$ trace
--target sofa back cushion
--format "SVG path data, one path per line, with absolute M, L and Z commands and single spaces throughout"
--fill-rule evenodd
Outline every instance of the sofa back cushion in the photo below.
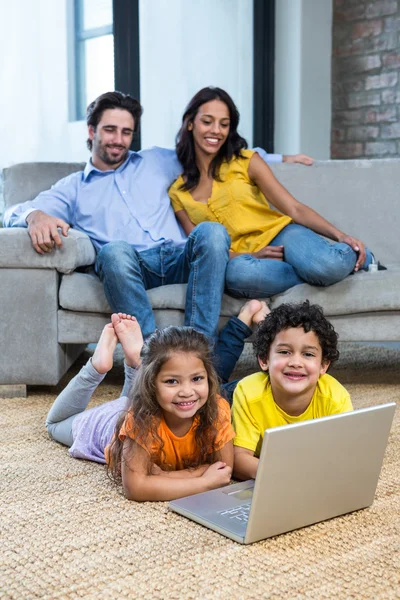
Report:
M 384 264 L 400 263 L 400 245 L 398 241 L 398 233 L 400 226 L 399 193 L 400 185 L 400 159 L 381 159 L 377 160 L 349 160 L 317 161 L 311 168 L 300 165 L 274 164 L 272 168 L 278 179 L 297 199 L 313 208 L 343 231 L 360 239 L 370 248 Z M 84 169 L 85 163 L 20 163 L 4 170 L 4 193 L 5 207 L 28 200 L 34 199 L 40 192 L 49 188 L 60 179 L 74 172 Z
M 363 241 L 375 254 L 378 259 L 385 264 L 400 263 L 400 245 L 398 241 L 400 222 L 399 192 L 400 188 L 400 159 L 376 159 L 372 160 L 346 160 L 318 161 L 311 167 L 283 164 L 271 165 L 277 178 L 298 200 L 311 207 L 344 232 Z
M 29 163 L 20 163 L 3 170 L 4 191 L 3 189 L 5 208 L 29 200 L 33 200 L 40 192 L 48 189 L 59 180 L 74 172 L 81 171 L 85 168 L 85 163 L 72 163 L 33 162 Z

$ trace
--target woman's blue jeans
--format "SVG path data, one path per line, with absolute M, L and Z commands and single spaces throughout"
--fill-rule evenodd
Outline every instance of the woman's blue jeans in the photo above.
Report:
M 318 286 L 327 286 L 339 282 L 353 272 L 357 258 L 357 253 L 348 245 L 344 243 L 332 243 L 306 227 L 296 224 L 288 224 L 268 245 L 277 246 L 284 246 L 284 262 L 272 259 L 258 259 L 248 254 L 241 255 L 229 261 L 226 273 L 226 289 L 232 296 L 252 298 L 268 297 L 280 293 L 298 284 L 307 283 Z M 373 259 L 371 251 L 367 249 L 367 257 L 362 268 L 366 270 Z
M 179 247 L 168 241 L 154 248 L 139 252 L 131 245 L 123 241 L 107 243 L 99 252 L 96 259 L 95 268 L 103 284 L 106 297 L 113 312 L 120 312 L 136 316 L 141 328 L 145 338 L 156 329 L 156 325 L 152 308 L 145 290 L 170 284 L 187 283 L 184 325 L 195 328 L 212 340 L 217 339 L 217 329 L 225 280 L 225 272 L 229 257 L 230 240 L 225 228 L 218 223 L 205 222 L 200 224 L 192 231 L 183 247 Z

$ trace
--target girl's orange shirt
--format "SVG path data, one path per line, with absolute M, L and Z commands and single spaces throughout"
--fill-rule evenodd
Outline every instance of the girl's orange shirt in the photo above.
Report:
M 197 447 L 196 444 L 195 431 L 200 417 L 195 416 L 191 427 L 185 436 L 179 437 L 173 434 L 166 424 L 164 417 L 162 417 L 157 430 L 158 434 L 164 443 L 163 448 L 164 454 L 162 463 L 158 465 L 162 468 L 168 466 L 168 470 L 179 470 L 185 468 L 185 461 L 190 460 L 196 460 Z M 215 443 L 215 451 L 220 450 L 223 446 L 234 438 L 235 434 L 231 424 L 231 414 L 229 405 L 227 401 L 221 397 L 218 397 L 218 416 L 215 425 L 217 432 Z M 128 413 L 120 430 L 119 438 L 122 442 L 128 437 L 135 439 L 134 434 L 134 421 L 132 413 Z M 142 441 L 144 436 L 140 440 L 136 440 L 149 454 L 157 453 L 158 448 L 154 439 L 149 441 L 147 444 Z M 105 447 L 105 455 L 106 461 L 109 465 L 109 450 L 110 446 Z
M 192 222 L 196 225 L 205 221 L 218 222 L 225 226 L 231 239 L 231 251 L 241 253 L 250 253 L 259 251 L 270 243 L 283 228 L 291 222 L 291 218 L 278 212 L 270 207 L 265 197 L 254 182 L 250 179 L 248 172 L 249 162 L 255 151 L 241 150 L 242 157 L 236 158 L 221 165 L 219 176 L 221 181 L 214 180 L 211 195 L 207 203 L 197 202 L 192 196 L 190 192 L 178 189 L 184 183 L 182 175 L 173 183 L 169 190 L 170 199 L 175 212 L 184 209 Z

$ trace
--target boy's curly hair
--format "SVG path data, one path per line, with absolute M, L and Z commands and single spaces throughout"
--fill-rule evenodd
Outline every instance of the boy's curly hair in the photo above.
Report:
M 323 362 L 329 361 L 331 364 L 339 358 L 338 341 L 338 335 L 331 324 L 326 318 L 323 313 L 323 309 L 318 305 L 312 304 L 307 300 L 302 303 L 294 304 L 282 304 L 272 311 L 260 325 L 256 333 L 253 345 L 255 351 L 258 357 L 262 360 L 267 360 L 270 352 L 270 348 L 277 334 L 284 330 L 291 328 L 303 328 L 306 333 L 313 331 L 318 338 L 322 351 L 322 358 Z

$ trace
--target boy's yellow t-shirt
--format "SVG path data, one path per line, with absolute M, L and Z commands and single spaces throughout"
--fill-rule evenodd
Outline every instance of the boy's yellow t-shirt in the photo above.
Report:
M 311 401 L 305 412 L 298 416 L 292 416 L 285 413 L 274 401 L 269 375 L 263 372 L 259 372 L 245 378 L 238 383 L 233 396 L 232 415 L 233 427 L 236 433 L 234 440 L 234 445 L 254 451 L 256 457 L 259 457 L 263 440 L 265 429 L 314 419 L 326 416 L 352 411 L 353 409 L 348 391 L 335 379 L 327 374 L 320 377 Z

